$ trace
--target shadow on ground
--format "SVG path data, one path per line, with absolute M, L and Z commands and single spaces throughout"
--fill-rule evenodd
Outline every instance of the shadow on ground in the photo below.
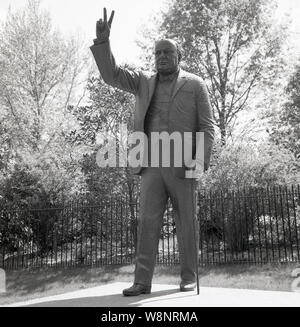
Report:
M 72 299 L 56 300 L 38 303 L 29 305 L 25 305 L 24 307 L 136 307 L 141 306 L 142 302 L 145 301 L 150 302 L 161 301 L 161 297 L 164 296 L 174 294 L 179 292 L 178 288 L 175 289 L 158 291 L 157 291 L 150 294 L 137 296 L 138 297 L 126 297 L 121 294 L 117 294 L 101 296 L 93 297 L 84 297 Z
M 129 266 L 126 268 L 118 266 L 104 266 L 100 267 L 87 267 L 43 268 L 38 268 L 29 270 L 7 271 L 7 290 L 6 294 L 0 297 L 16 295 L 17 296 L 26 296 L 35 293 L 41 293 L 48 292 L 54 289 L 60 288 L 64 291 L 71 291 L 75 289 L 82 289 L 93 286 L 98 286 L 112 282 L 118 279 L 124 281 L 129 281 L 132 277 L 133 268 Z M 120 278 L 120 270 L 122 270 L 122 278 Z

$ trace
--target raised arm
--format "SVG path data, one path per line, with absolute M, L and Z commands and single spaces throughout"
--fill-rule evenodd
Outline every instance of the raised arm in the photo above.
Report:
M 113 10 L 110 17 L 107 21 L 107 12 L 105 7 L 103 13 L 103 19 L 99 19 L 96 24 L 96 39 L 94 39 L 94 45 L 90 47 L 101 75 L 103 79 L 106 83 L 110 85 L 118 88 L 125 91 L 135 94 L 138 92 L 139 82 L 139 74 L 133 71 L 121 68 L 117 65 L 111 50 L 109 40 L 111 27 L 114 15 L 114 11 Z

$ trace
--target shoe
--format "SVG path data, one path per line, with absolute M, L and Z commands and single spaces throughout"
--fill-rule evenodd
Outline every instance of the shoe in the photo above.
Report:
M 141 294 L 150 294 L 151 292 L 151 286 L 146 286 L 141 284 L 137 284 L 135 283 L 129 288 L 123 290 L 123 295 L 126 296 L 137 296 Z
M 196 287 L 196 282 L 190 282 L 182 281 L 180 284 L 180 290 L 181 292 L 190 291 L 194 291 Z

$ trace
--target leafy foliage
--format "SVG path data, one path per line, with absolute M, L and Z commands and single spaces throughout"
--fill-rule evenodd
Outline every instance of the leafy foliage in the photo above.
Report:
M 272 122 L 273 126 L 270 130 L 270 135 L 272 140 L 277 144 L 283 145 L 287 149 L 291 151 L 299 161 L 300 157 L 300 63 L 298 63 L 295 68 L 293 73 L 289 80 L 288 84 L 286 88 L 286 93 L 288 100 L 284 104 L 280 112 L 276 113 L 273 117 Z
M 272 143 L 262 143 L 260 144 L 253 144 L 249 143 L 237 144 L 229 144 L 223 147 L 220 143 L 216 145 L 215 152 L 212 159 L 212 164 L 210 170 L 205 174 L 200 182 L 199 187 L 208 190 L 219 190 L 242 189 L 245 187 L 254 187 L 263 188 L 275 185 L 281 185 L 298 184 L 300 176 L 297 167 L 297 162 L 291 152 Z
M 265 74 L 269 74 L 271 70 L 276 69 L 276 60 L 284 38 L 284 27 L 275 25 L 272 16 L 275 6 L 274 2 L 262 0 L 257 1 L 249 0 L 238 1 L 234 0 L 227 1 L 223 0 L 176 0 L 171 3 L 168 11 L 164 16 L 159 27 L 160 37 L 172 38 L 178 41 L 184 52 L 182 66 L 186 69 L 203 77 L 208 84 L 216 123 L 220 132 L 222 143 L 226 143 L 228 131 L 232 125 L 238 113 L 247 108 L 254 88 L 258 87 Z
M 94 194 L 94 196 L 106 196 L 126 193 L 133 194 L 133 190 L 135 182 L 128 168 L 101 168 L 97 166 L 96 161 L 97 152 L 104 144 L 105 136 L 110 135 L 117 137 L 119 132 L 120 124 L 126 124 L 129 134 L 132 130 L 133 117 L 132 119 L 133 96 L 127 93 L 111 87 L 105 84 L 101 78 L 90 77 L 87 88 L 91 103 L 92 104 L 76 108 L 69 106 L 70 113 L 76 117 L 78 123 L 78 127 L 70 132 L 69 140 L 78 146 L 86 146 L 86 150 L 80 164 L 88 186 L 88 192 Z
M 68 185 L 69 190 L 74 170 L 70 156 L 72 149 L 65 139 L 64 135 L 72 123 L 67 114 L 67 108 L 70 103 L 77 101 L 78 97 L 75 93 L 82 78 L 81 73 L 86 61 L 84 53 L 74 38 L 66 38 L 53 28 L 49 14 L 40 8 L 40 0 L 29 0 L 26 7 L 15 12 L 9 12 L 6 20 L 0 30 L 0 111 L 1 115 L 0 132 L 0 176 L 14 181 L 15 167 L 19 167 L 22 171 L 27 170 L 28 175 L 34 174 L 44 186 L 45 190 L 60 192 Z

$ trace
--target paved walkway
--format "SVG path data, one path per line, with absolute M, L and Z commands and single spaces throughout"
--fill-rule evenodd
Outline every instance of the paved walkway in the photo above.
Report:
M 200 287 L 200 293 L 198 296 L 196 291 L 192 292 L 180 292 L 177 285 L 166 285 L 154 284 L 152 287 L 152 293 L 147 295 L 142 295 L 135 297 L 124 297 L 121 290 L 132 285 L 128 283 L 114 283 L 106 285 L 48 297 L 12 304 L 6 306 L 15 307 L 23 306 L 30 307 L 135 307 L 139 306 L 144 307 L 246 307 L 282 307 L 287 306 L 296 307 L 300 307 L 300 293 L 284 292 L 278 292 L 254 290 L 204 287 Z

